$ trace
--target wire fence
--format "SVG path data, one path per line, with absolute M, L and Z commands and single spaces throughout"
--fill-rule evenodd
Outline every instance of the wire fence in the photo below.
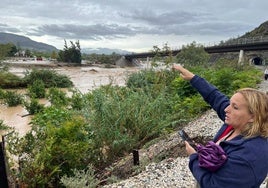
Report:
M 256 36 L 254 37 L 247 37 L 249 38 L 242 37 L 244 38 L 229 39 L 225 41 L 212 42 L 206 43 L 197 43 L 198 45 L 202 45 L 204 47 L 222 46 L 240 45 L 247 44 L 252 44 L 268 42 L 268 36 Z M 171 47 L 171 51 L 180 50 L 187 45 L 181 45 L 183 46 Z
M 219 45 L 235 45 L 248 44 L 252 44 L 259 43 L 268 42 L 268 36 L 258 36 L 260 37 L 256 36 L 258 37 L 246 38 L 230 39 L 224 42 L 223 41 L 218 44 Z

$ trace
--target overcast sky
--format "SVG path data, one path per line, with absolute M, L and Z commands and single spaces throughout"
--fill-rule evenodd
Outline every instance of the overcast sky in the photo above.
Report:
M 247 32 L 254 29 L 264 22 L 268 20 L 268 0 L 169 0 L 0 0 L 0 32 L 5 32 L 23 35 L 28 37 L 35 41 L 47 43 L 56 47 L 61 50 L 64 45 L 64 38 L 69 45 L 69 41 L 75 41 L 79 40 L 81 48 L 113 48 L 127 50 L 133 52 L 141 52 L 152 50 L 154 46 L 163 47 L 166 42 L 170 48 L 179 48 L 183 45 L 191 44 L 194 41 L 201 44 L 208 45 L 243 35 Z

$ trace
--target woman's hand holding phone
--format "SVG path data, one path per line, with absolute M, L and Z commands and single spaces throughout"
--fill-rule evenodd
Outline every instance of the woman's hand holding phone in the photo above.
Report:
M 178 133 L 182 139 L 184 142 L 185 140 L 187 154 L 190 155 L 194 153 L 196 153 L 195 147 L 196 149 L 196 144 L 188 135 L 184 130 L 180 130 Z

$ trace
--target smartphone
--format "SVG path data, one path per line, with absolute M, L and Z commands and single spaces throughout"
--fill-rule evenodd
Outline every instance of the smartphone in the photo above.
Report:
M 186 132 L 182 129 L 183 130 L 178 131 L 179 136 L 181 137 L 183 141 L 187 141 L 191 146 L 195 148 L 196 146 L 195 142 L 190 138 Z

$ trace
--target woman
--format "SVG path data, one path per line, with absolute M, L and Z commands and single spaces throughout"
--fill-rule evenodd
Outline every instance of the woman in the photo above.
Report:
M 268 172 L 268 96 L 264 93 L 254 89 L 247 88 L 239 90 L 232 96 L 230 100 L 215 87 L 202 78 L 196 75 L 179 65 L 174 65 L 173 68 L 179 71 L 182 78 L 190 81 L 191 85 L 200 93 L 206 102 L 210 104 L 212 108 L 216 111 L 220 119 L 224 121 L 224 123 L 215 136 L 213 141 L 221 146 L 227 155 L 228 159 L 217 171 L 213 172 L 199 166 L 198 158 L 198 154 L 194 148 L 186 141 L 186 150 L 190 157 L 189 166 L 190 169 L 201 188 L 255 188 L 259 187 L 266 177 Z

